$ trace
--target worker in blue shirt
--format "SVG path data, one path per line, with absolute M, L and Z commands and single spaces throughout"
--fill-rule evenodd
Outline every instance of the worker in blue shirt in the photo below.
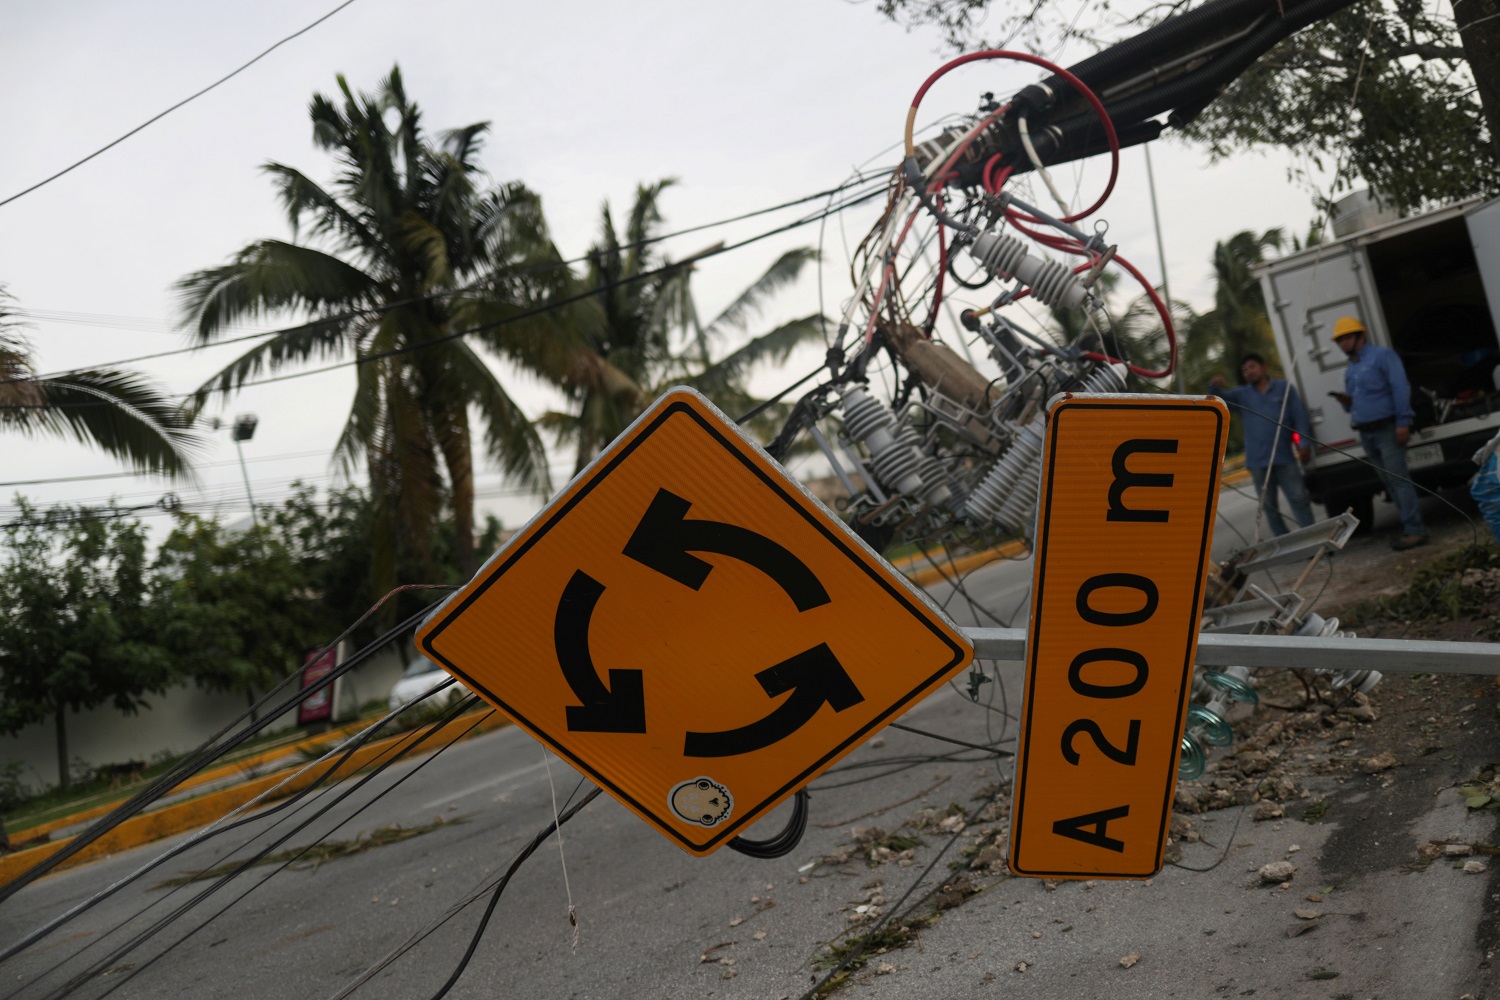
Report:
M 1405 452 L 1414 415 L 1409 384 L 1401 360 L 1394 350 L 1368 343 L 1368 331 L 1361 321 L 1350 316 L 1336 320 L 1332 338 L 1349 359 L 1345 372 L 1345 393 L 1331 392 L 1349 414 L 1351 425 L 1359 434 L 1368 461 L 1378 469 L 1388 494 L 1398 507 L 1403 533 L 1391 541 L 1392 548 L 1400 551 L 1428 543 L 1428 531 L 1420 515 L 1418 497 L 1408 469 Z
M 1277 490 L 1284 494 L 1298 526 L 1307 527 L 1315 520 L 1299 463 L 1308 459 L 1310 435 L 1308 415 L 1298 394 L 1285 380 L 1270 377 L 1264 358 L 1252 352 L 1241 360 L 1240 369 L 1245 385 L 1228 387 L 1222 376 L 1214 376 L 1210 382 L 1210 391 L 1226 400 L 1242 417 L 1246 469 L 1251 473 L 1267 524 L 1273 535 L 1283 535 L 1289 531 L 1277 504 Z M 1293 431 L 1299 436 L 1294 452 Z

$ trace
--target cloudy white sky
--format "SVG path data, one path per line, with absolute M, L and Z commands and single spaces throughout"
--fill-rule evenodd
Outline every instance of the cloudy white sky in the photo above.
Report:
M 289 233 L 260 164 L 277 159 L 326 180 L 331 164 L 311 144 L 305 109 L 313 92 L 333 92 L 337 73 L 367 91 L 397 62 L 432 131 L 487 119 L 493 126 L 482 162 L 496 180 L 520 179 L 541 193 L 558 245 L 567 256 L 582 254 L 595 234 L 601 204 L 628 205 L 637 183 L 672 175 L 681 181 L 663 200 L 671 230 L 708 222 L 833 187 L 861 163 L 890 163 L 914 89 L 948 57 L 936 32 L 906 33 L 864 4 L 827 0 L 759 0 L 755 3 L 578 0 L 551 5 L 467 0 L 359 0 L 237 77 L 66 176 L 0 209 L 0 282 L 34 317 L 30 330 L 40 372 L 111 362 L 182 345 L 172 284 L 189 271 L 218 264 L 249 240 Z M 0 157 L 0 199 L 29 186 L 199 89 L 337 4 L 287 0 L 232 5 L 170 0 L 9 4 L 0 55 L 4 155 Z M 1244 228 L 1304 231 L 1313 215 L 1311 194 L 1287 182 L 1287 159 L 1251 154 L 1212 166 L 1198 150 L 1161 141 L 1153 150 L 1172 292 L 1203 308 L 1211 296 L 1208 259 L 1214 242 Z M 244 515 L 243 485 L 227 431 L 210 436 L 198 488 L 130 477 L 18 485 L 30 481 L 117 473 L 114 461 L 79 444 L 5 437 L 0 447 L 0 520 L 17 491 L 39 501 L 150 503 L 169 489 L 235 518 Z M 294 478 L 331 483 L 329 455 L 353 390 L 348 369 L 246 390 L 221 411 L 258 413 L 260 428 L 245 450 L 257 502 L 280 498 Z M 1112 240 L 1155 281 L 1160 275 L 1142 150 L 1125 151 L 1120 184 L 1103 213 Z M 789 247 L 817 242 L 816 226 L 713 259 L 695 278 L 703 312 L 714 312 Z M 927 95 L 922 121 L 972 109 L 980 90 L 1009 94 L 1038 75 L 1024 66 L 984 63 L 953 73 Z M 832 314 L 849 293 L 845 233 L 857 241 L 876 212 L 867 205 L 826 230 L 825 310 Z M 192 390 L 236 354 L 228 347 L 140 364 L 173 393 Z M 681 238 L 665 246 L 676 257 L 791 220 L 784 214 Z M 498 473 L 480 478 L 481 500 L 515 526 L 537 502 L 511 499 Z M 778 301 L 767 323 L 820 308 L 812 274 Z M 1098 190 L 1102 167 L 1058 170 L 1064 189 Z M 514 393 L 536 414 L 557 402 L 517 375 Z M 805 368 L 766 379 L 792 381 Z

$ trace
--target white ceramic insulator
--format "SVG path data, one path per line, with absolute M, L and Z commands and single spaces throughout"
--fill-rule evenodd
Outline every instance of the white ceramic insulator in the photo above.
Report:
M 1374 670 L 1319 670 L 1316 672 L 1328 676 L 1330 685 L 1335 689 L 1351 688 L 1357 692 L 1367 694 L 1375 688 L 1383 678 L 1381 672 Z M 1340 621 L 1337 617 L 1326 619 L 1315 613 L 1309 613 L 1294 634 L 1301 636 L 1310 636 L 1340 638 L 1357 638 L 1356 633 L 1339 629 Z
M 984 525 L 993 522 L 1008 530 L 1023 532 L 1029 537 L 1033 529 L 1038 490 L 1045 418 L 1039 415 L 1032 423 L 1019 429 L 1006 453 L 999 459 L 966 500 L 965 515 L 973 524 Z
M 1076 308 L 1082 305 L 1085 291 L 1078 278 L 1066 264 L 1031 255 L 1023 243 L 1003 233 L 988 231 L 980 234 L 969 247 L 970 254 L 994 276 L 1004 279 L 1016 279 L 1031 288 L 1033 296 L 1045 304 L 1057 308 Z
M 898 426 L 895 416 L 883 405 L 858 388 L 852 388 L 843 394 L 845 429 L 850 436 L 862 441 L 870 454 L 872 471 L 881 484 L 894 492 L 912 496 L 920 495 L 923 484 L 918 472 L 921 455 L 915 444 L 915 432 L 905 425 Z
M 1098 369 L 1092 372 L 1083 379 L 1083 391 L 1093 393 L 1116 393 L 1124 391 L 1127 387 L 1125 377 L 1128 370 L 1125 365 L 1114 363 Z
M 945 463 L 935 455 L 927 454 L 922 457 L 919 468 L 919 475 L 923 482 L 922 499 L 929 504 L 934 505 L 944 504 L 951 500 L 953 495 L 948 485 L 948 478 Z

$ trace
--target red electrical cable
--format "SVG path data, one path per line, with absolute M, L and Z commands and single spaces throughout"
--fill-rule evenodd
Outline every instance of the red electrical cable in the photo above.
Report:
M 1095 203 L 1081 212 L 1064 217 L 1062 221 L 1071 223 L 1087 217 L 1102 207 L 1112 192 L 1118 175 L 1119 161 L 1119 142 L 1112 120 L 1098 97 L 1079 79 L 1067 70 L 1045 59 L 1027 53 L 1004 50 L 983 50 L 957 57 L 937 69 L 922 84 L 914 97 L 908 116 L 906 128 L 906 156 L 912 157 L 915 151 L 912 135 L 917 110 L 926 93 L 937 80 L 959 66 L 978 60 L 1003 59 L 1023 62 L 1041 67 L 1065 80 L 1089 103 L 1100 120 L 1110 147 L 1111 167 L 1109 179 L 1104 191 Z M 1027 218 L 1030 222 L 1039 223 L 1043 220 Z
M 986 191 L 992 194 L 998 194 L 1006 180 L 1012 175 L 1013 167 L 1005 166 L 996 171 L 996 168 L 1003 157 L 1003 154 L 996 153 L 986 163 L 982 173 L 982 185 Z
M 1162 371 L 1151 371 L 1142 369 L 1134 365 L 1126 365 L 1132 373 L 1144 378 L 1161 378 L 1169 376 L 1175 371 L 1177 362 L 1177 343 L 1175 329 L 1170 316 L 1169 311 L 1154 288 L 1140 271 L 1126 259 L 1116 254 L 1111 261 L 1118 263 L 1130 273 L 1142 286 L 1162 321 L 1169 348 L 1169 356 L 1167 365 Z M 1118 361 L 1090 352 L 1081 356 L 1095 360 Z

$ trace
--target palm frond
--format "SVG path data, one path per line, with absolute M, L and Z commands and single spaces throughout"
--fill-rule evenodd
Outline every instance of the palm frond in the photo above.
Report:
M 454 302 L 452 322 L 455 329 L 476 329 L 469 339 L 548 382 L 563 385 L 574 381 L 581 353 L 592 353 L 596 341 L 590 332 L 597 332 L 603 325 L 598 302 L 592 299 L 582 300 L 554 310 L 536 311 L 541 304 L 519 303 L 493 298 L 471 298 L 466 296 Z
M 722 359 L 685 381 L 714 399 L 754 368 L 762 364 L 783 362 L 797 346 L 810 341 L 821 341 L 824 318 L 816 314 L 791 321 L 765 334 L 754 338 Z
M 247 351 L 200 385 L 192 394 L 189 413 L 195 413 L 213 395 L 227 396 L 265 371 L 277 371 L 292 363 L 339 358 L 347 354 L 358 330 L 369 324 L 356 318 L 343 318 L 325 321 L 316 321 L 282 331 Z
M 665 178 L 649 185 L 639 185 L 628 220 L 624 238 L 628 247 L 626 269 L 627 274 L 634 274 L 643 269 L 639 264 L 644 255 L 650 252 L 649 247 L 640 245 L 654 235 L 662 220 L 658 202 L 660 195 L 668 188 L 676 184 L 676 178 Z
M 809 246 L 788 251 L 778 258 L 765 273 L 743 292 L 707 326 L 710 336 L 727 328 L 744 330 L 751 319 L 758 315 L 766 300 L 795 281 L 807 265 L 819 259 L 818 252 Z
M 420 290 L 425 293 L 438 289 L 449 287 L 453 284 L 453 273 L 446 234 L 438 226 L 415 211 L 405 213 L 402 231 L 403 243 L 410 254 L 415 258 L 422 270 Z
M 304 216 L 312 216 L 311 232 L 318 236 L 333 235 L 344 247 L 357 248 L 365 255 L 378 251 L 378 240 L 353 213 L 319 185 L 294 168 L 272 161 L 262 164 L 261 170 L 271 176 L 296 239 Z
M 29 435 L 42 434 L 71 437 L 85 444 L 97 446 L 136 472 L 161 475 L 186 483 L 196 482 L 191 463 L 202 448 L 202 440 L 192 429 L 192 423 L 167 396 L 138 373 L 115 369 L 78 371 L 58 379 L 39 379 L 30 383 L 42 399 L 40 406 L 0 410 L 0 425 Z
M 486 448 L 489 457 L 498 462 L 507 476 L 542 495 L 550 494 L 551 486 L 545 447 L 534 425 L 509 395 L 491 369 L 463 341 L 455 341 L 444 355 L 444 377 L 451 381 L 455 398 L 467 399 L 473 404 L 484 427 Z
M 195 342 L 206 345 L 232 323 L 282 311 L 302 309 L 315 313 L 341 312 L 376 302 L 380 283 L 360 269 L 322 251 L 274 240 L 261 240 L 244 247 L 230 264 L 193 273 L 177 282 L 183 326 L 191 326 Z
M 380 417 L 384 409 L 381 366 L 377 363 L 355 365 L 356 389 L 349 414 L 338 438 L 332 456 L 333 466 L 346 475 L 352 475 L 361 462 L 366 461 L 370 450 L 379 435 Z

